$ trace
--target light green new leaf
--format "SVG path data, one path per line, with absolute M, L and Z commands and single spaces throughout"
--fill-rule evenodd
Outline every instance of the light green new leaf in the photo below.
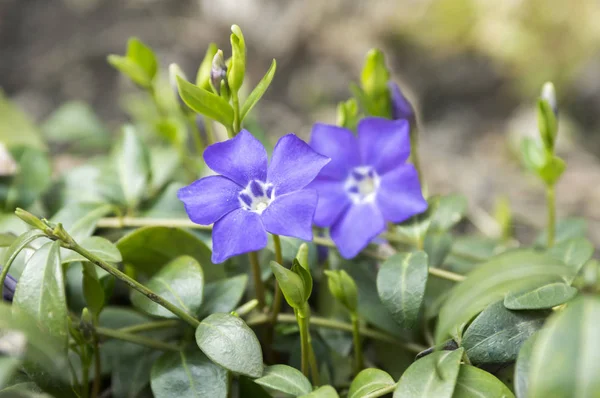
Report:
M 396 383 L 389 374 L 382 370 L 373 368 L 363 370 L 355 377 L 350 386 L 347 398 L 360 398 L 384 388 L 388 388 Z
M 27 114 L 9 100 L 2 89 L 0 87 L 0 142 L 4 144 L 8 149 L 18 146 L 25 146 L 40 149 L 45 149 L 45 145 L 36 126 Z
M 184 351 L 178 352 L 169 352 L 162 355 L 154 364 L 151 371 L 151 387 L 155 398 L 194 398 L 198 397 L 227 398 L 228 384 L 227 370 L 213 363 L 197 348 Z
M 539 333 L 534 344 L 531 360 L 528 393 L 527 398 L 560 398 L 564 397 L 577 398 L 600 397 L 600 363 L 599 359 L 600 345 L 600 298 L 595 296 L 584 296 L 568 305 L 564 310 L 557 312 L 548 320 L 546 328 Z
M 145 193 L 149 182 L 150 174 L 150 167 L 148 150 L 137 134 L 133 126 L 129 125 L 124 127 L 123 136 L 117 147 L 116 160 L 118 167 L 119 178 L 126 202 L 131 209 L 135 209 Z
M 244 321 L 237 317 L 229 314 L 212 314 L 203 320 L 196 330 L 196 341 L 200 349 L 215 363 L 235 373 L 255 378 L 260 377 L 263 373 L 263 360 L 261 346 L 254 332 L 248 327 Z
M 232 50 L 231 64 L 227 76 L 229 86 L 233 92 L 238 92 L 243 83 L 245 75 L 246 63 L 246 50 L 244 37 L 240 28 L 236 25 L 232 25 L 231 29 L 232 33 L 230 39 Z
M 179 94 L 184 102 L 194 111 L 214 120 L 215 120 L 227 127 L 232 125 L 234 116 L 233 109 L 229 103 L 219 96 L 211 92 L 186 81 L 178 76 L 177 79 Z
M 534 345 L 539 333 L 533 335 L 522 345 L 517 358 L 514 371 L 514 384 L 516 396 L 519 398 L 527 398 L 527 393 L 529 382 L 530 369 L 531 361 L 531 357 Z
M 126 56 L 108 55 L 108 62 L 114 67 L 129 77 L 133 81 L 143 87 L 148 88 L 152 86 L 152 82 L 158 70 L 158 63 L 155 55 L 151 48 L 146 45 L 138 39 L 134 37 L 129 39 L 128 44 L 127 52 Z
M 393 397 L 398 398 L 410 397 L 413 398 L 452 398 L 459 372 L 460 363 L 464 350 L 460 348 L 454 351 L 438 351 L 421 358 L 412 364 L 404 373 L 398 382 L 398 386 L 395 391 Z
M 290 306 L 297 309 L 302 308 L 308 298 L 305 289 L 305 284 L 301 276 L 291 270 L 289 270 L 281 265 L 274 261 L 271 261 L 270 265 L 273 273 L 278 283 L 279 287 L 282 291 L 286 300 Z
M 198 312 L 202 303 L 204 281 L 203 270 L 199 263 L 193 258 L 189 256 L 182 256 L 173 260 L 167 264 L 146 283 L 146 286 L 155 293 L 161 296 L 181 309 L 193 316 Z M 131 296 L 132 304 L 137 308 L 148 314 L 168 318 L 177 318 L 177 316 L 168 310 L 137 291 L 132 291 Z
M 521 153 L 523 161 L 526 167 L 531 171 L 536 173 L 546 164 L 546 160 L 547 156 L 544 150 L 534 139 L 530 138 L 524 138 L 521 144 Z
M 532 335 L 543 326 L 545 319 L 549 315 L 549 311 L 512 311 L 505 308 L 502 301 L 498 301 L 485 309 L 469 326 L 463 336 L 462 345 L 465 349 L 468 357 L 473 364 L 507 363 L 515 360 L 522 344 Z
M 399 253 L 387 259 L 382 265 L 377 276 L 377 290 L 381 301 L 399 325 L 404 329 L 410 329 L 415 327 L 424 297 L 428 274 L 428 255 L 421 251 L 409 253 Z
M 483 370 L 473 366 L 467 365 L 461 365 L 454 392 L 452 398 L 514 398 L 514 394 L 510 390 L 510 389 L 497 378 L 491 374 Z
M 59 346 L 67 350 L 68 333 L 67 318 L 68 314 L 66 300 L 62 267 L 59 251 L 60 242 L 50 242 L 45 244 L 34 253 L 27 263 L 18 283 L 13 300 L 13 312 L 17 315 L 22 312 L 37 320 L 47 332 L 49 337 L 56 340 Z
M 524 291 L 508 293 L 504 299 L 504 305 L 507 309 L 514 310 L 525 310 L 548 309 L 565 303 L 573 298 L 577 295 L 578 290 L 564 283 L 551 283 L 536 288 L 532 290 L 528 289 Z
M 335 389 L 332 386 L 328 385 L 324 385 L 326 386 L 322 386 L 315 390 L 307 394 L 299 396 L 298 398 L 339 398 L 339 396 Z
M 248 114 L 252 109 L 258 102 L 262 97 L 270 85 L 272 81 L 276 71 L 276 61 L 274 58 L 270 67 L 266 73 L 261 80 L 253 90 L 243 104 L 241 109 L 240 118 L 242 122 Z
M 242 298 L 248 281 L 248 277 L 245 273 L 237 276 L 206 284 L 204 288 L 204 296 L 202 304 L 199 311 L 199 316 L 204 317 L 213 313 L 227 313 L 233 310 Z
M 464 281 L 454 287 L 441 309 L 440 309 L 437 328 L 435 332 L 435 344 L 441 344 L 449 334 L 457 336 L 464 325 L 475 315 L 488 305 L 503 298 L 508 292 L 521 290 L 547 283 L 563 280 L 571 275 L 571 270 L 563 265 L 560 261 L 531 250 L 515 250 L 498 255 L 469 273 Z
M 212 62 L 214 57 L 218 50 L 218 46 L 214 43 L 210 43 L 208 47 L 204 57 L 198 69 L 196 77 L 196 84 L 197 86 L 207 90 L 211 90 L 210 77 L 212 66 Z
M 263 376 L 253 381 L 262 386 L 288 394 L 295 396 L 307 394 L 312 391 L 312 386 L 310 382 L 301 372 L 294 368 L 286 365 L 275 365 L 265 368 Z
M 117 247 L 112 242 L 102 237 L 96 236 L 92 236 L 82 240 L 79 242 L 81 246 L 104 261 L 111 263 L 117 263 L 122 261 L 122 257 Z M 80 261 L 88 261 L 86 258 L 75 252 L 68 250 L 62 258 L 62 263 L 68 263 Z
M 538 128 L 545 147 L 549 152 L 553 152 L 558 126 L 557 120 L 551 105 L 545 99 L 539 98 L 537 104 L 537 112 Z
M 345 270 L 326 270 L 324 271 L 328 278 L 328 286 L 331 293 L 349 312 L 353 314 L 356 313 L 358 305 L 358 289 L 356 284 L 352 278 L 348 274 Z

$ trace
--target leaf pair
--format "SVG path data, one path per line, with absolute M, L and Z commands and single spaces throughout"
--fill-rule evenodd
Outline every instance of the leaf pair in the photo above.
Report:
M 125 56 L 113 55 L 108 55 L 108 62 L 114 67 L 130 78 L 133 82 L 144 88 L 148 88 L 152 87 L 153 82 L 158 70 L 158 63 L 155 55 L 151 48 L 146 45 L 138 39 L 134 37 L 129 39 L 128 44 L 127 51 Z
M 286 300 L 291 307 L 297 310 L 302 310 L 305 306 L 312 292 L 312 286 L 313 282 L 307 263 L 306 268 L 295 258 L 292 266 L 289 270 L 275 261 L 271 261 L 270 265 L 273 273 L 283 293 Z

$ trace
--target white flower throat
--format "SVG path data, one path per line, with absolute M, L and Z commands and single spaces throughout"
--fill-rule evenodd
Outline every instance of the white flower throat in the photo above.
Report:
M 353 169 L 349 174 L 345 182 L 344 187 L 349 197 L 354 203 L 358 204 L 372 202 L 374 201 L 380 184 L 380 178 L 373 168 L 369 166 L 360 166 Z
M 238 198 L 243 209 L 260 214 L 267 208 L 274 198 L 274 188 L 272 184 L 262 182 L 258 180 L 251 180 L 247 187 L 239 193 Z

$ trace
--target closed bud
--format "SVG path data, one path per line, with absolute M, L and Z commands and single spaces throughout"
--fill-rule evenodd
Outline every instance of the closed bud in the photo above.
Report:
M 18 207 L 15 211 L 15 215 L 28 224 L 33 227 L 41 230 L 47 233 L 48 225 L 44 223 L 44 222 L 34 215 Z
M 558 117 L 558 108 L 555 89 L 554 85 L 550 82 L 546 82 L 542 88 L 541 95 L 541 99 L 545 100 L 550 106 L 555 116 Z
M 225 62 L 222 50 L 218 50 L 214 57 L 212 62 L 212 66 L 210 74 L 210 78 L 211 84 L 216 93 L 219 94 L 221 93 L 221 84 L 223 83 L 227 86 L 227 66 Z
M 354 281 L 344 270 L 332 271 L 329 270 L 325 272 L 328 277 L 328 287 L 334 297 L 352 314 L 356 313 L 358 304 L 358 296 L 356 283 Z

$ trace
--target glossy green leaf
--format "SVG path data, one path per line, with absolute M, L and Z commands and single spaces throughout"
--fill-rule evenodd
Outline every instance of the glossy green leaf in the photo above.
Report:
M 240 301 L 245 291 L 248 281 L 248 277 L 245 273 L 237 276 L 206 284 L 204 288 L 204 298 L 199 313 L 199 317 L 204 317 L 213 313 L 227 313 L 232 311 Z
M 81 246 L 96 256 L 105 261 L 111 263 L 117 263 L 122 261 L 122 257 L 117 247 L 113 243 L 106 239 L 98 236 L 93 236 L 84 239 L 79 242 Z M 69 263 L 79 261 L 88 261 L 86 258 L 75 252 L 68 250 L 62 259 L 62 263 Z
M 320 387 L 313 391 L 307 394 L 299 396 L 298 398 L 339 398 L 339 396 L 335 389 L 331 386 L 330 385 L 326 385 Z
M 539 332 L 533 335 L 522 345 L 517 358 L 514 371 L 514 385 L 516 396 L 519 398 L 526 398 L 529 382 L 531 359 L 533 348 Z
M 507 309 L 514 310 L 525 310 L 548 309 L 565 303 L 573 298 L 577 295 L 578 290 L 564 283 L 551 283 L 536 288 L 532 290 L 528 289 L 523 291 L 508 293 L 504 299 L 504 305 Z
M 182 229 L 165 227 L 143 227 L 134 231 L 120 239 L 117 243 L 117 247 L 122 255 L 124 263 L 132 266 L 135 270 L 148 276 L 152 276 L 162 268 L 168 262 L 182 255 L 188 255 L 196 259 L 203 269 L 205 276 L 205 281 L 214 281 L 224 276 L 224 269 L 223 264 L 216 265 L 211 262 L 211 253 L 207 246 L 196 236 Z
M 551 247 L 547 252 L 547 254 L 560 260 L 572 269 L 575 276 L 578 273 L 586 262 L 592 257 L 594 250 L 593 246 L 586 238 L 576 238 L 568 240 L 564 240 Z
M 199 349 L 191 349 L 186 351 L 165 353 L 153 364 L 151 372 L 151 387 L 155 398 L 169 398 L 173 397 L 184 398 L 207 397 L 226 398 L 228 389 L 227 371 L 209 360 Z
M 469 326 L 465 332 L 461 344 L 466 351 L 468 357 L 473 364 L 507 363 L 516 360 L 521 345 L 532 335 L 543 326 L 545 320 L 550 313 L 546 311 L 512 311 L 505 308 L 501 300 L 488 306 Z
M 305 291 L 305 286 L 302 277 L 296 273 L 286 268 L 274 261 L 271 261 L 270 265 L 273 273 L 278 283 L 279 287 L 282 291 L 286 300 L 290 306 L 297 309 L 302 308 L 308 298 Z
M 66 350 L 68 334 L 66 318 L 67 318 L 67 309 L 63 275 L 59 251 L 60 242 L 48 242 L 36 251 L 27 263 L 18 283 L 13 300 L 13 309 L 17 314 L 22 312 L 34 318 L 47 330 L 48 336 L 52 338 Z
M 149 182 L 150 172 L 149 156 L 147 149 L 136 132 L 134 126 L 128 125 L 123 128 L 123 136 L 117 147 L 116 158 L 119 178 L 126 201 L 130 209 L 135 209 L 145 193 L 147 187 Z
M 452 351 L 443 351 L 435 352 L 417 360 L 407 369 L 400 379 L 393 396 L 395 398 L 411 397 L 444 398 L 452 398 L 459 372 L 461 358 L 464 352 L 462 348 Z
M 255 378 L 261 377 L 263 371 L 263 362 L 261 346 L 254 332 L 248 327 L 244 321 L 237 317 L 229 314 L 212 314 L 203 320 L 196 330 L 196 341 L 201 350 L 215 363 L 235 373 Z
M 212 62 L 214 57 L 218 50 L 218 46 L 214 43 L 210 43 L 208 47 L 204 57 L 198 69 L 196 77 L 196 85 L 207 90 L 211 90 L 210 79 L 210 75 L 212 67 Z
M 493 375 L 483 370 L 473 366 L 467 365 L 461 365 L 455 387 L 453 398 L 514 398 L 514 395 L 509 388 Z
M 580 218 L 565 218 L 557 221 L 555 235 L 554 244 L 557 245 L 562 242 L 577 238 L 584 238 L 587 232 L 587 220 Z M 537 237 L 535 242 L 536 246 L 545 247 L 547 242 L 547 230 L 545 230 Z
M 232 50 L 231 64 L 227 76 L 229 86 L 233 92 L 237 92 L 239 90 L 243 83 L 245 75 L 246 63 L 246 50 L 244 37 L 241 30 L 238 25 L 233 25 L 231 28 L 232 33 L 230 39 Z
M 538 127 L 542 140 L 547 151 L 551 152 L 553 151 L 558 127 L 557 119 L 551 106 L 545 99 L 539 98 L 537 104 L 537 115 Z
M 425 238 L 423 250 L 427 253 L 429 266 L 434 267 L 440 267 L 444 264 L 445 260 L 451 251 L 452 245 L 453 243 L 451 234 L 443 231 L 439 232 L 433 231 L 429 231 Z
M 389 374 L 382 370 L 373 368 L 363 370 L 355 377 L 350 386 L 347 398 L 360 398 L 373 393 L 381 389 L 388 388 L 396 383 Z
M 241 107 L 240 118 L 242 122 L 251 110 L 258 102 L 262 97 L 270 85 L 272 81 L 276 71 L 276 61 L 277 60 L 273 59 L 270 67 L 266 73 L 250 94 Z
M 233 122 L 233 110 L 230 104 L 226 102 L 223 98 L 213 93 L 177 77 L 179 94 L 184 102 L 194 111 L 219 122 L 225 126 L 231 126 Z
M 333 271 L 329 270 L 324 271 L 328 278 L 328 286 L 331 293 L 350 313 L 354 313 L 357 311 L 358 303 L 358 289 L 356 284 L 346 271 L 342 270 L 337 270 Z
M 172 303 L 192 316 L 198 312 L 202 303 L 202 296 L 204 281 L 203 270 L 199 263 L 193 258 L 189 256 L 182 256 L 173 260 L 167 264 L 155 274 L 152 277 L 146 284 L 148 288 L 168 301 Z M 148 314 L 161 317 L 178 319 L 178 317 L 168 310 L 137 291 L 132 291 L 131 296 L 132 304 L 137 308 Z
M 570 270 L 557 260 L 537 252 L 526 250 L 516 250 L 501 254 L 483 264 L 467 275 L 466 280 L 455 286 L 439 312 L 438 324 L 435 333 L 435 340 L 437 344 L 442 343 L 449 334 L 456 336 L 465 323 L 489 304 L 501 299 L 509 292 L 521 290 L 540 285 L 545 282 L 549 283 L 559 281 L 571 275 Z
M 410 253 L 399 253 L 389 258 L 382 264 L 377 276 L 377 290 L 381 301 L 399 325 L 404 329 L 410 329 L 414 328 L 417 322 L 420 310 L 424 297 L 428 274 L 427 256 L 424 252 L 418 251 Z
M 431 220 L 430 230 L 441 231 L 447 231 L 460 222 L 467 212 L 467 199 L 461 195 L 448 195 L 439 197 L 437 201 L 437 206 Z
M 574 398 L 597 397 L 600 393 L 600 362 L 598 358 L 600 347 L 600 298 L 596 296 L 585 296 L 567 305 L 564 310 L 555 313 L 548 321 L 545 329 L 539 333 L 534 344 L 531 360 L 528 391 L 528 398 L 547 398 L 570 397 Z
M 106 302 L 105 292 L 96 272 L 96 266 L 87 262 L 83 264 L 83 282 L 82 286 L 87 308 L 96 316 L 100 313 Z
M 295 396 L 298 396 L 312 392 L 312 386 L 309 380 L 298 370 L 292 367 L 285 365 L 274 365 L 265 368 L 263 375 L 254 382 L 264 387 L 265 387 Z
M 138 39 L 134 37 L 129 39 L 128 44 L 127 52 L 126 56 L 108 55 L 108 62 L 114 67 L 129 77 L 133 81 L 143 87 L 148 88 L 152 86 L 152 82 L 158 70 L 158 63 L 155 55 L 151 48 L 147 46 Z
M 11 177 L 0 176 L 0 205 L 7 211 L 13 211 L 17 207 L 27 208 L 47 190 L 51 183 L 51 167 L 47 154 L 43 151 L 36 148 L 15 146 L 10 149 L 11 154 L 17 164 L 17 170 L 15 175 Z
M 112 394 L 114 398 L 126 398 L 137 397 L 147 387 L 150 382 L 151 367 L 160 354 L 160 352 L 145 347 L 135 356 L 129 356 L 120 358 L 112 364 L 113 366 L 111 374 L 111 384 Z

